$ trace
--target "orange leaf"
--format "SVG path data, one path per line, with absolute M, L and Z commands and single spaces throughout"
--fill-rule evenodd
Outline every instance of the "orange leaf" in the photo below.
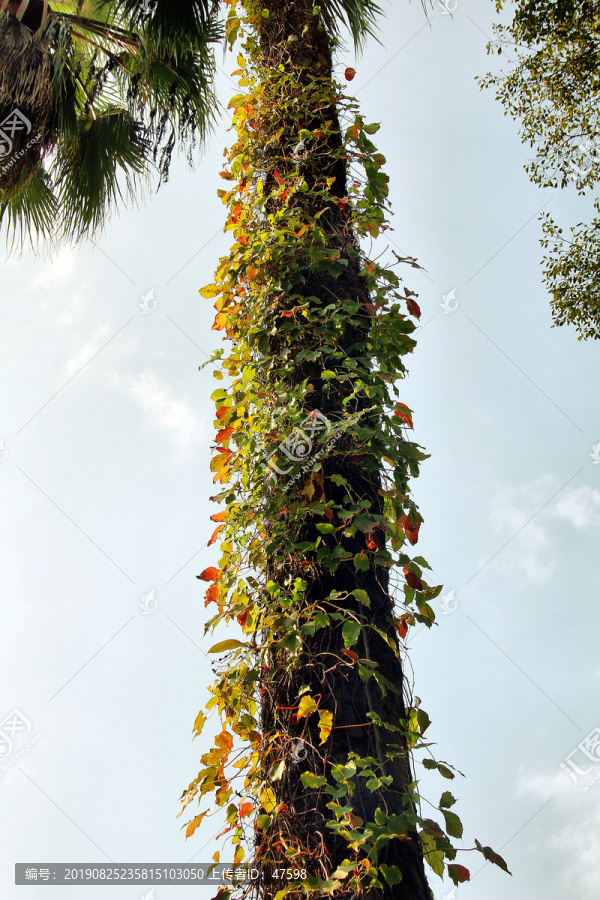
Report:
M 251 812 L 253 808 L 253 804 L 247 800 L 246 802 L 242 803 L 239 809 L 239 815 L 243 818 Z
M 207 814 L 208 811 L 201 813 L 188 823 L 185 834 L 186 838 L 192 836 L 195 831 L 201 823 L 203 819 Z
M 359 659 L 359 655 L 356 652 L 346 648 L 342 648 L 341 652 L 349 657 L 354 662 L 355 662 Z
M 347 81 L 352 81 L 354 78 L 356 74 L 355 69 L 351 67 L 347 67 L 345 71 L 345 77 Z
M 406 301 L 409 314 L 420 320 L 421 315 L 421 311 L 419 305 L 413 299 L 409 297 Z
M 408 516 L 404 516 L 397 522 L 402 527 L 409 542 L 413 545 L 417 544 L 419 530 L 422 520 L 419 518 L 416 525 L 412 522 Z
M 200 575 L 196 576 L 198 579 L 206 581 L 216 581 L 220 580 L 221 572 L 215 567 L 208 567 L 204 569 Z
M 225 416 L 231 409 L 231 407 L 227 406 L 222 406 L 217 410 L 216 414 L 216 418 L 220 421 L 222 421 Z
M 210 520 L 214 522 L 224 522 L 226 518 L 227 514 L 227 510 L 224 510 L 220 512 L 211 516 L 210 515 Z
M 214 531 L 210 539 L 207 544 L 207 546 L 209 546 L 216 542 L 219 533 L 225 525 L 221 524 L 217 526 L 217 527 Z
M 204 605 L 206 607 L 212 602 L 218 603 L 219 591 L 218 587 L 216 583 L 215 583 L 210 585 L 205 594 L 206 599 Z
M 236 239 L 241 245 L 245 247 L 247 244 L 247 235 L 245 234 L 240 234 Z

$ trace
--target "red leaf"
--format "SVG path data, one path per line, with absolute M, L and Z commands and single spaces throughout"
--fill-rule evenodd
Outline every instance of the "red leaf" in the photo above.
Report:
M 209 567 L 204 569 L 200 575 L 196 576 L 198 579 L 206 581 L 216 581 L 220 580 L 221 574 L 219 570 L 215 567 Z
M 221 443 L 229 438 L 233 432 L 235 430 L 233 426 L 228 426 L 220 430 L 219 430 L 216 436 L 216 442 Z
M 398 622 L 394 623 L 394 626 L 398 633 L 401 639 L 404 640 L 408 632 L 408 624 L 403 618 Z
M 413 573 L 408 571 L 404 569 L 406 583 L 412 588 L 421 591 L 423 588 L 423 584 L 420 578 Z
M 406 301 L 409 314 L 413 316 L 419 320 L 421 316 L 421 311 L 419 305 L 413 299 L 409 297 Z
M 355 662 L 359 659 L 359 655 L 356 652 L 349 649 L 344 648 L 340 651 L 349 657 L 354 662 Z
M 223 419 L 227 413 L 231 410 L 231 407 L 227 406 L 222 406 L 217 410 L 216 414 L 216 418 L 220 421 L 223 420 Z
M 456 884 L 462 883 L 470 880 L 470 873 L 468 869 L 461 865 L 455 864 L 450 864 L 448 867 L 448 873 L 453 882 Z
M 404 404 L 397 402 L 396 407 L 394 414 L 395 416 L 400 417 L 403 422 L 408 425 L 409 428 L 414 428 L 410 409 Z
M 355 69 L 351 67 L 347 67 L 345 71 L 345 77 L 347 81 L 352 81 L 354 78 L 356 74 Z

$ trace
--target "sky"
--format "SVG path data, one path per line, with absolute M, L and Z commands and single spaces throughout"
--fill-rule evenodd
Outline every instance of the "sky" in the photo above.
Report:
M 465 773 L 452 785 L 468 848 L 476 837 L 506 857 L 512 878 L 471 852 L 458 861 L 470 867 L 473 881 L 456 889 L 430 874 L 436 900 L 531 900 L 596 900 L 600 873 L 599 626 L 600 417 L 597 399 L 598 344 L 578 341 L 574 329 L 554 328 L 541 278 L 538 213 L 544 207 L 565 225 L 583 220 L 590 204 L 575 195 L 532 186 L 523 168 L 529 154 L 490 91 L 481 92 L 475 80 L 499 63 L 485 53 L 495 6 L 486 0 L 438 1 L 428 23 L 417 0 L 387 4 L 380 45 L 371 40 L 362 57 L 340 52 L 335 65 L 340 77 L 348 64 L 358 71 L 352 86 L 368 122 L 382 122 L 376 140 L 387 161 L 394 215 L 390 246 L 418 259 L 426 271 L 403 271 L 404 284 L 418 292 L 423 322 L 400 399 L 414 410 L 415 438 L 431 454 L 412 488 L 425 520 L 418 549 L 433 567 L 433 583 L 444 583 L 436 628 L 409 636 L 414 689 L 433 722 L 428 734 L 437 755 Z M 219 559 L 212 546 L 210 448 L 213 436 L 212 368 L 198 369 L 221 339 L 211 328 L 214 310 L 199 294 L 228 248 L 218 174 L 223 149 L 232 139 L 226 113 L 194 172 L 178 157 L 169 182 L 143 204 L 113 217 L 104 234 L 83 248 L 63 248 L 52 260 L 29 252 L 3 260 L 0 287 L 0 580 L 2 592 L 0 730 L 0 894 L 7 900 L 37 898 L 39 886 L 14 886 L 14 863 L 202 862 L 222 846 L 220 815 L 209 817 L 186 843 L 177 800 L 196 773 L 212 731 L 192 742 L 192 725 L 212 679 L 199 572 Z M 142 898 L 147 889 L 131 886 L 68 888 L 69 898 Z M 211 888 L 157 886 L 155 900 L 210 898 Z M 219 95 L 224 106 L 237 88 L 229 77 L 235 59 L 219 57 Z M 423 793 L 435 802 L 448 783 L 428 772 Z M 43 897 L 63 899 L 66 888 L 45 886 Z

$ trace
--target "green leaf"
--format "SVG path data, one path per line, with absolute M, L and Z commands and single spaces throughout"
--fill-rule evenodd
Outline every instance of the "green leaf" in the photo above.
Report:
M 437 849 L 436 839 L 426 831 L 419 832 L 425 860 L 435 873 L 441 878 L 444 872 L 444 855 L 443 851 Z
M 257 818 L 256 823 L 258 829 L 262 831 L 266 831 L 269 827 L 272 821 L 272 817 L 270 815 L 262 814 Z
M 381 871 L 382 871 L 387 882 L 391 885 L 399 884 L 402 879 L 402 874 L 400 870 L 396 865 L 388 866 L 382 863 L 380 866 Z
M 445 820 L 447 834 L 452 837 L 461 838 L 463 834 L 463 827 L 460 818 L 454 813 L 446 810 L 442 810 Z
M 325 776 L 318 776 L 313 773 L 309 772 L 305 772 L 301 774 L 301 782 L 305 788 L 317 788 L 327 784 L 327 780 Z
M 361 624 L 353 620 L 347 620 L 344 624 L 342 631 L 345 647 L 350 648 L 357 642 L 361 632 Z
M 318 523 L 316 527 L 319 532 L 323 534 L 327 534 L 335 532 L 335 526 L 329 523 Z
M 375 123 L 371 123 L 373 124 L 366 125 L 363 130 L 368 134 L 371 135 L 376 133 L 380 128 L 380 124 Z
M 498 866 L 509 874 L 513 874 L 508 870 L 506 861 L 489 846 L 483 847 L 476 838 L 475 843 L 477 848 L 483 855 L 486 860 Z
M 447 791 L 442 794 L 440 801 L 439 806 L 443 808 L 448 808 L 455 804 L 457 801 L 449 791 Z

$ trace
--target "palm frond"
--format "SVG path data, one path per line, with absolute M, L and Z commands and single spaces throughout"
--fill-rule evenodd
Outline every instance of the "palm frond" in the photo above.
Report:
M 0 191 L 0 226 L 5 224 L 9 249 L 21 248 L 27 243 L 35 244 L 39 236 L 52 236 L 55 230 L 59 210 L 58 201 L 53 192 L 51 181 L 40 160 L 36 170 L 9 192 Z
M 83 115 L 78 120 L 78 134 L 59 143 L 52 171 L 52 175 L 61 213 L 59 229 L 77 239 L 88 233 L 102 228 L 111 209 L 120 201 L 134 200 L 138 186 L 149 173 L 148 159 L 149 145 L 142 126 L 126 110 L 109 106 L 100 113 Z

